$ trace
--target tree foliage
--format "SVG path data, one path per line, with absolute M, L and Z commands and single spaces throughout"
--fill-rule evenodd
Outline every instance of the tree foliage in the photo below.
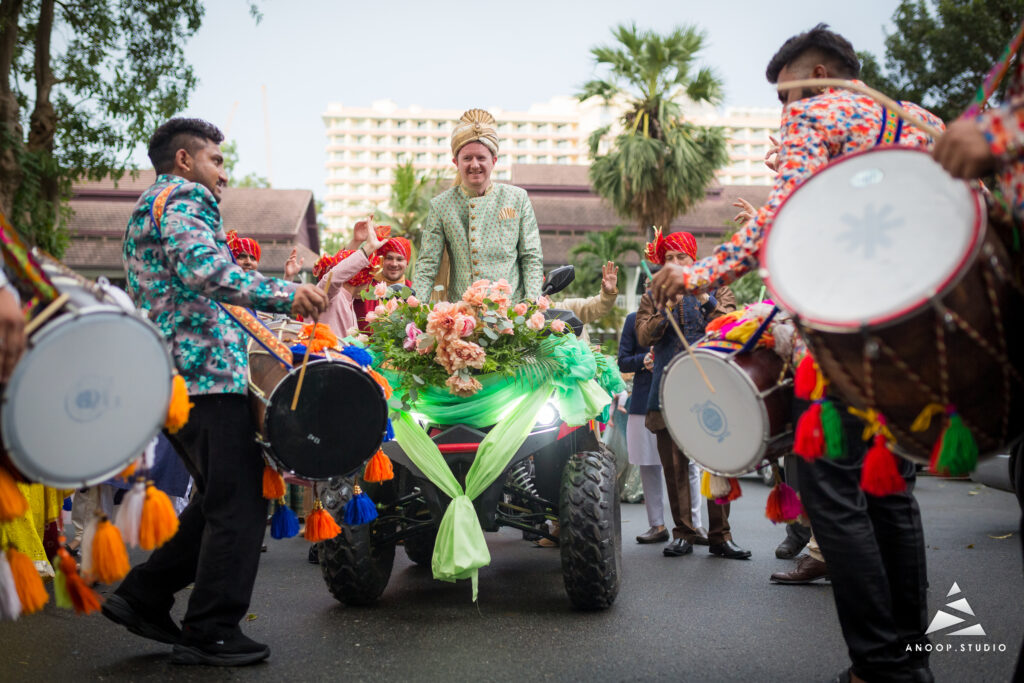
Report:
M 422 226 L 428 214 L 430 200 L 442 190 L 446 178 L 440 173 L 420 173 L 414 166 L 413 161 L 407 161 L 396 166 L 393 171 L 394 175 L 387 211 L 377 210 L 375 220 L 392 226 L 392 234 L 406 237 L 414 244 L 418 244 Z
M 138 143 L 147 140 L 157 126 L 184 106 L 197 81 L 192 69 L 185 61 L 184 45 L 200 26 L 204 12 L 200 0 L 1 0 L 0 13 L 0 209 L 24 237 L 59 256 L 67 242 L 67 203 L 75 179 L 120 178 L 132 165 L 129 159 Z
M 221 146 L 221 151 L 224 158 L 224 166 L 229 179 L 229 186 L 248 188 L 270 188 L 270 183 L 268 179 L 253 172 L 251 172 L 241 177 L 235 177 L 235 171 L 239 162 L 239 156 L 237 147 L 237 140 L 225 141 Z
M 893 16 L 896 31 L 886 36 L 884 67 L 875 56 L 865 52 L 858 53 L 862 60 L 862 81 L 897 99 L 917 102 L 948 122 L 954 120 L 973 102 L 977 90 L 989 70 L 997 60 L 1024 18 L 1024 0 L 902 0 Z M 1005 92 L 1005 82 L 999 92 Z
M 680 100 L 717 104 L 721 100 L 722 85 L 709 67 L 696 68 L 695 58 L 704 45 L 705 33 L 692 26 L 677 28 L 666 35 L 640 30 L 634 25 L 619 25 L 612 31 L 618 45 L 594 47 L 591 52 L 598 66 L 606 71 L 605 76 L 585 83 L 577 96 L 581 101 L 598 96 L 608 103 L 624 103 L 626 112 L 621 121 L 622 131 L 615 136 L 608 154 L 600 154 L 601 141 L 612 129 L 606 126 L 594 132 L 589 141 L 592 160 L 590 176 L 595 192 L 609 201 L 619 216 L 635 220 L 641 233 L 651 225 L 668 226 L 675 217 L 684 213 L 704 197 L 705 189 L 714 177 L 714 171 L 728 161 L 724 135 L 720 128 L 696 126 L 684 119 Z

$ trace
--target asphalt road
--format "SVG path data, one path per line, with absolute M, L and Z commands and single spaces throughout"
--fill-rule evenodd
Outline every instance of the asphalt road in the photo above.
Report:
M 273 648 L 269 662 L 240 670 L 174 666 L 167 661 L 168 647 L 135 637 L 98 615 L 83 618 L 49 605 L 44 612 L 0 625 L 0 681 L 82 680 L 419 681 L 824 681 L 848 666 L 829 585 L 781 586 L 768 584 L 769 573 L 792 565 L 773 556 L 784 531 L 762 518 L 767 488 L 752 479 L 743 479 L 744 497 L 733 504 L 732 523 L 736 542 L 754 552 L 751 561 L 726 560 L 708 555 L 702 547 L 686 558 L 663 558 L 659 546 L 639 546 L 632 538 L 647 529 L 643 505 L 623 505 L 623 585 L 615 605 L 605 612 L 583 613 L 572 610 L 563 592 L 558 550 L 537 549 L 510 530 L 488 535 L 493 564 L 481 571 L 479 603 L 472 603 L 469 582 L 450 584 L 432 581 L 429 570 L 412 565 L 399 549 L 391 582 L 378 604 L 368 608 L 347 608 L 329 596 L 317 567 L 307 564 L 304 540 L 271 541 L 261 565 L 245 632 Z M 938 681 L 1009 681 L 1024 631 L 1024 600 L 1017 502 L 1012 495 L 971 483 L 923 478 L 917 492 L 924 513 L 930 580 L 930 614 L 943 605 L 952 583 L 957 583 L 987 635 L 934 638 L 935 644 L 952 649 L 931 655 Z M 177 619 L 183 613 L 187 590 L 173 610 Z M 962 651 L 961 647 L 990 647 L 990 652 Z

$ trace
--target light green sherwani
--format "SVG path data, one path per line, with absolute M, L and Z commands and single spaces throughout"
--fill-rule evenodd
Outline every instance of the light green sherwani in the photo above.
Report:
M 460 185 L 450 189 L 432 200 L 423 232 L 416 264 L 413 287 L 423 300 L 429 299 L 446 244 L 451 258 L 451 277 L 444 299 L 457 301 L 474 281 L 484 279 L 494 281 L 505 278 L 513 290 L 513 301 L 540 296 L 543 279 L 543 255 L 538 228 L 532 205 L 524 189 L 505 184 L 493 184 L 482 197 L 470 197 Z

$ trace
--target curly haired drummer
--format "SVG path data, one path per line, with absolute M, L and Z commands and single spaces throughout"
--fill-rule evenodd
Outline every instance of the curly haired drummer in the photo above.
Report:
M 931 680 L 924 635 L 927 620 L 925 551 L 920 513 L 912 492 L 916 474 L 912 463 L 900 460 L 900 472 L 907 485 L 903 492 L 885 496 L 870 496 L 860 489 L 860 472 L 867 449 L 859 437 L 860 425 L 844 419 L 848 453 L 844 458 L 799 462 L 800 493 L 831 576 L 836 607 L 853 666 L 840 679 L 892 681 Z M 767 203 L 747 225 L 728 242 L 716 248 L 714 254 L 689 266 L 668 266 L 655 276 L 652 294 L 660 307 L 686 293 L 696 293 L 734 280 L 757 265 L 766 227 L 783 200 L 811 175 L 835 158 L 884 143 L 928 149 L 934 140 L 910 124 L 890 128 L 883 125 L 891 115 L 873 100 L 843 88 L 824 87 L 781 91 L 783 109 L 777 179 Z M 850 42 L 821 24 L 786 41 L 768 64 L 766 75 L 770 83 L 827 78 L 857 79 L 861 64 Z M 943 128 L 940 119 L 910 102 L 901 105 L 936 128 Z

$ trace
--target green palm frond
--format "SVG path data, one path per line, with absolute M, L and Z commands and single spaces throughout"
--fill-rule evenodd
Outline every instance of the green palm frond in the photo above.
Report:
M 519 355 L 519 363 L 510 369 L 516 383 L 527 386 L 538 386 L 553 377 L 561 371 L 560 365 L 550 355 L 542 355 L 532 350 Z

